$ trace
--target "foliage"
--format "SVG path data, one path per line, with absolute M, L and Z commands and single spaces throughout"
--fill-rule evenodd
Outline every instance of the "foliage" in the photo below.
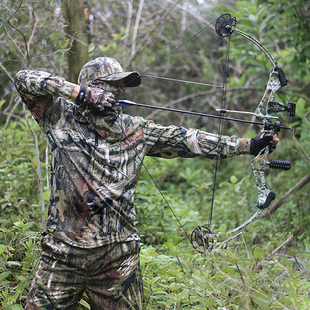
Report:
M 267 257 L 262 248 L 256 247 L 244 257 L 239 248 L 234 250 L 224 249 L 217 249 L 203 257 L 193 253 L 185 254 L 191 251 L 180 246 L 175 247 L 166 242 L 165 246 L 173 255 L 160 254 L 154 247 L 143 247 L 141 254 L 142 267 L 145 278 L 144 283 L 147 299 L 147 309 L 231 309 L 305 309 L 309 307 L 309 301 L 307 294 L 309 287 L 309 253 L 293 253 L 289 255 Z
M 301 190 L 292 193 L 276 213 L 259 219 L 244 230 L 243 235 L 224 246 L 215 246 L 213 252 L 201 255 L 195 252 L 187 239 L 195 225 L 208 225 L 213 187 L 214 161 L 200 158 L 167 160 L 147 158 L 137 191 L 135 202 L 138 216 L 136 224 L 143 238 L 141 256 L 147 309 L 308 309 L 310 240 L 308 184 Z M 237 27 L 257 38 L 270 50 L 286 73 L 289 84 L 276 98 L 283 103 L 291 100 L 298 105 L 294 119 L 279 118 L 285 125 L 293 126 L 295 135 L 283 131 L 275 156 L 291 160 L 293 168 L 288 172 L 267 171 L 267 183 L 279 198 L 290 189 L 305 175 L 310 173 L 309 156 L 310 147 L 309 100 L 309 5 L 307 0 L 280 1 L 276 0 L 227 1 L 218 3 L 189 1 L 145 1 L 139 17 L 139 1 L 102 1 L 89 1 L 91 42 L 89 49 L 90 58 L 105 55 L 117 58 L 127 70 L 137 70 L 142 73 L 222 85 L 220 60 L 224 60 L 224 42 L 209 30 L 203 32 L 150 70 L 151 66 L 223 12 L 229 12 L 238 18 Z M 23 115 L 22 106 L 17 104 L 17 95 L 9 78 L 18 70 L 27 67 L 41 69 L 66 77 L 68 48 L 72 43 L 62 30 L 66 26 L 58 1 L 2 1 L 1 8 L 3 13 L 0 18 L 0 64 L 8 73 L 1 72 L 0 107 L 1 117 L 0 146 L 0 309 L 22 309 L 40 255 L 41 207 L 36 167 L 36 154 L 33 138 Z M 212 232 L 219 235 L 218 242 L 228 238 L 227 232 L 249 218 L 256 211 L 256 195 L 249 157 L 243 156 L 220 161 L 216 183 Z M 264 55 L 242 38 L 232 35 L 230 54 L 228 108 L 253 111 L 264 89 L 270 65 Z M 128 99 L 143 103 L 162 104 L 167 106 L 209 112 L 221 102 L 222 92 L 192 84 L 177 84 L 172 81 L 153 80 L 145 77 L 138 93 L 135 89 L 127 91 Z M 208 119 L 127 108 L 126 113 L 142 115 L 166 125 L 171 124 L 197 127 L 210 131 L 217 131 L 217 123 Z M 39 139 L 40 160 L 45 202 L 49 197 L 45 152 L 45 138 L 31 118 L 30 123 Z M 231 123 L 226 125 L 227 133 L 252 137 L 257 132 L 256 128 Z M 80 304 L 81 309 L 90 309 L 86 295 Z M 28 57 L 23 39 L 28 43 Z M 165 200 L 158 191 L 157 185 L 165 196 Z M 148 170 L 157 184 L 150 179 Z
M 26 293 L 31 283 L 34 271 L 37 265 L 39 250 L 41 207 L 38 203 L 39 199 L 38 190 L 38 183 L 36 171 L 36 156 L 33 138 L 25 120 L 21 120 L 17 122 L 11 121 L 7 128 L 1 128 L 0 133 L 0 142 L 1 146 L 0 157 L 0 180 L 1 184 L 0 195 L 0 268 L 0 303 L 3 309 L 22 309 L 21 301 L 25 299 Z M 32 120 L 32 124 L 39 135 L 38 127 Z M 42 177 L 46 178 L 45 170 L 42 170 Z

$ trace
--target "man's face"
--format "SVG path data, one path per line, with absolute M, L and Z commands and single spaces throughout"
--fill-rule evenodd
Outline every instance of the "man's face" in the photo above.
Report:
M 124 99 L 125 91 L 125 81 L 123 78 L 122 80 L 116 81 L 109 81 L 95 80 L 94 83 L 93 87 L 96 87 L 104 89 L 106 91 L 112 92 L 114 95 L 116 100 L 119 100 Z

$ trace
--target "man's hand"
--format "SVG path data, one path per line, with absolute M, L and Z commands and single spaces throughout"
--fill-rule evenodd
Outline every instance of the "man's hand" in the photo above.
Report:
M 253 155 L 257 156 L 262 149 L 267 146 L 269 146 L 269 152 L 272 153 L 272 152 L 276 147 L 277 142 L 278 144 L 279 139 L 276 133 L 274 134 L 260 134 L 256 136 L 257 137 L 251 139 L 250 149 L 250 153 Z
M 110 108 L 116 104 L 117 104 L 116 100 L 113 93 L 109 91 L 106 91 L 100 88 L 89 87 L 81 86 L 76 86 L 73 93 L 72 93 L 71 97 L 75 99 L 77 104 L 82 104 L 87 107 L 88 106 L 90 106 L 102 111 L 106 108 Z M 76 95 L 77 91 L 79 93 Z
M 116 104 L 116 101 L 112 92 L 106 91 L 99 88 L 87 87 L 84 101 L 84 105 L 86 106 L 91 105 L 96 108 L 100 110 L 104 110 L 105 107 L 111 107 Z

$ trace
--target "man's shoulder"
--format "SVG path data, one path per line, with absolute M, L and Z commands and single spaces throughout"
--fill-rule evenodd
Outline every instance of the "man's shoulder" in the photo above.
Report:
M 119 114 L 119 117 L 122 121 L 130 123 L 141 124 L 141 125 L 145 123 L 146 121 L 145 119 L 139 116 L 134 116 L 126 114 Z

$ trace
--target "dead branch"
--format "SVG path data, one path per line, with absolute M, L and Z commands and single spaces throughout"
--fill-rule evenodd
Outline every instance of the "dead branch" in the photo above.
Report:
M 9 113 L 3 112 L 5 113 L 2 114 L 5 114 L 6 113 L 8 116 L 6 120 L 6 122 L 4 126 L 4 130 L 6 129 L 8 125 L 10 120 L 13 115 L 14 110 L 15 110 L 20 103 L 21 102 L 21 98 L 18 98 L 17 102 L 16 103 Z
M 280 250 L 278 249 L 280 249 L 289 243 L 291 243 L 293 240 L 293 235 L 292 235 L 279 246 L 269 254 L 267 256 L 264 260 L 269 260 L 271 256 L 275 255 L 276 252 Z
M 0 61 L 0 70 L 9 78 L 12 83 L 14 83 L 14 81 L 12 77 L 8 71 L 6 69 Z
M 26 50 L 26 55 L 27 65 L 27 69 L 29 66 L 29 52 L 26 39 L 25 35 L 17 28 L 12 24 L 11 24 L 10 20 L 13 18 L 20 8 L 22 4 L 23 1 L 20 1 L 19 5 L 15 11 L 9 18 L 7 21 L 10 26 L 21 34 L 23 38 Z
M 277 202 L 273 203 L 269 209 L 268 210 L 269 212 L 264 215 L 264 217 L 268 216 L 268 213 L 271 214 L 273 213 L 284 203 L 288 196 L 289 196 L 295 191 L 299 190 L 310 181 L 310 174 L 308 174 L 302 178 L 297 184 L 283 195 Z
M 25 118 L 29 128 L 34 138 L 35 142 L 36 153 L 37 159 L 37 169 L 38 179 L 40 191 L 42 208 L 41 217 L 42 215 L 42 225 L 43 233 L 45 233 L 45 206 L 43 192 L 43 188 L 41 176 L 41 169 L 40 160 L 39 149 L 38 140 L 36 135 L 29 122 L 27 115 L 25 104 L 23 104 L 23 109 Z
M 139 5 L 139 6 L 135 23 L 133 34 L 132 41 L 131 56 L 135 55 L 136 49 L 136 40 L 138 31 L 139 23 L 141 17 L 141 13 L 143 8 L 144 2 L 144 0 L 140 0 Z

